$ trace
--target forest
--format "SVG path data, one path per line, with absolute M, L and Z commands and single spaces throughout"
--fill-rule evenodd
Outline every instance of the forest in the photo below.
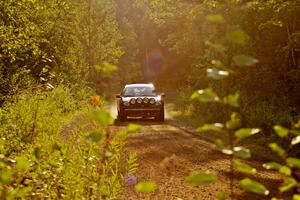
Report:
M 228 199 L 265 199 L 278 200 L 285 199 L 300 200 L 300 0 L 0 0 L 0 199 L 173 199 L 177 200 Z M 115 95 L 122 90 L 126 83 L 155 83 L 157 89 L 166 93 L 166 122 L 160 123 L 149 120 L 132 120 L 120 123 L 114 115 Z

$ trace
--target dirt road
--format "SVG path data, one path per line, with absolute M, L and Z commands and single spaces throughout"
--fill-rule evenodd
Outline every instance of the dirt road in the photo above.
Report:
M 213 144 L 173 126 L 166 121 L 165 123 L 157 123 L 150 120 L 144 121 L 133 120 L 126 123 L 117 123 L 115 126 L 111 127 L 114 132 L 123 129 L 129 123 L 138 123 L 143 125 L 143 128 L 138 132 L 130 136 L 127 145 L 127 150 L 138 154 L 139 163 L 138 178 L 140 181 L 145 180 L 154 180 L 157 184 L 157 191 L 152 194 L 142 194 L 135 192 L 133 187 L 126 187 L 125 192 L 121 199 L 128 199 L 137 200 L 141 199 L 162 200 L 177 200 L 181 199 L 188 200 L 195 198 L 195 199 L 204 200 L 216 199 L 216 195 L 218 191 L 229 191 L 229 162 L 227 157 L 216 151 Z M 207 186 L 195 188 L 189 185 L 185 180 L 186 176 L 192 171 L 212 171 L 218 173 L 219 179 L 216 183 Z M 271 172 L 263 170 L 254 160 L 251 164 L 258 168 L 258 174 L 252 177 L 268 186 L 272 193 L 276 188 L 273 183 L 279 181 L 279 177 L 272 174 Z M 270 199 L 259 196 L 246 194 L 239 189 L 238 184 L 238 180 L 236 180 L 235 194 L 237 199 L 243 200 L 264 199 Z

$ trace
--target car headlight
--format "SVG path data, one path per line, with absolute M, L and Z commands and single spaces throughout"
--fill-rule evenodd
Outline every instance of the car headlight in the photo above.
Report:
M 156 102 L 154 98 L 151 98 L 149 102 L 151 103 L 149 104 L 155 104 Z
M 147 104 L 148 102 L 149 104 L 149 99 L 148 98 L 144 98 L 143 101 L 143 103 Z
M 125 106 L 129 106 L 129 102 L 128 101 L 124 101 L 123 104 Z
M 136 103 L 140 103 L 139 104 L 143 102 L 144 101 L 140 98 L 139 97 L 136 101 L 138 102 Z
M 132 98 L 130 101 L 131 104 L 135 104 L 136 103 L 136 99 Z

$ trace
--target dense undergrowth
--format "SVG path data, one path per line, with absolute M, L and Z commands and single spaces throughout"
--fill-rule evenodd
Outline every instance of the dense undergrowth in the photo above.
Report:
M 0 199 L 59 199 L 63 198 L 72 199 L 92 198 L 103 199 L 114 199 L 120 194 L 124 180 L 124 175 L 135 172 L 137 167 L 135 154 L 129 154 L 127 158 L 124 154 L 124 146 L 127 134 L 140 127 L 132 125 L 121 133 L 110 133 L 107 126 L 113 123 L 114 119 L 99 106 L 103 103 L 99 97 L 94 97 L 91 105 L 90 100 L 91 91 L 83 88 L 61 86 L 49 91 L 30 93 L 24 92 L 18 96 L 18 100 L 12 103 L 11 102 L 2 107 L 0 118 L 1 123 L 0 132 L 1 137 L 0 148 Z

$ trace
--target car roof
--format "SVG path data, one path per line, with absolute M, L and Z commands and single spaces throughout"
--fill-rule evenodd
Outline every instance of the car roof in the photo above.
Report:
M 140 83 L 138 84 L 129 84 L 125 85 L 125 88 L 136 87 L 150 87 L 154 88 L 154 85 L 151 83 L 145 84 L 147 83 Z

